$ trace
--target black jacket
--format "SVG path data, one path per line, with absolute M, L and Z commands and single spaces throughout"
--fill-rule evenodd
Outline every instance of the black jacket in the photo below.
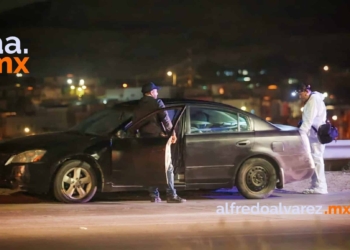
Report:
M 162 133 L 170 133 L 172 129 L 172 122 L 168 115 L 167 111 L 163 111 L 159 112 L 155 115 L 153 115 L 146 119 L 139 125 L 137 125 L 135 129 L 139 129 L 141 136 L 158 136 Z M 140 99 L 138 106 L 134 112 L 133 120 L 132 122 L 134 123 L 146 116 L 148 114 L 152 112 L 165 107 L 164 102 L 160 99 L 155 99 L 150 96 L 145 96 Z

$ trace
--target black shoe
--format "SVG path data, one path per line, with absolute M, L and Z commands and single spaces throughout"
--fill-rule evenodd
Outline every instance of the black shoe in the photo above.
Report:
M 184 199 L 178 196 L 170 196 L 172 197 L 167 197 L 167 203 L 181 203 L 186 202 L 186 199 Z
M 151 197 L 151 202 L 158 203 L 162 202 L 161 198 L 159 197 Z

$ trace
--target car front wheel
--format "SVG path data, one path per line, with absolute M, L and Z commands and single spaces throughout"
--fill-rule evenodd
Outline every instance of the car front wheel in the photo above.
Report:
M 260 158 L 251 158 L 244 163 L 239 170 L 236 181 L 237 188 L 244 197 L 250 199 L 261 199 L 269 197 L 273 192 L 276 186 L 277 179 L 276 172 L 272 164 L 268 161 L 264 159 Z
M 55 177 L 53 187 L 53 191 L 55 198 L 59 201 L 66 203 L 83 203 L 87 202 L 91 200 L 95 194 L 97 189 L 97 185 L 96 176 L 91 166 L 87 163 L 82 161 L 77 160 L 73 160 L 67 162 L 60 168 Z

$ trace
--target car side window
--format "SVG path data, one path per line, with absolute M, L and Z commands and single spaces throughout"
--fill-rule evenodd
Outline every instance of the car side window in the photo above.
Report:
M 79 131 L 83 133 L 98 135 L 102 136 L 107 135 L 113 131 L 124 122 L 128 120 L 131 116 L 130 112 L 114 109 L 108 109 L 101 111 L 97 112 L 75 126 L 70 129 Z
M 249 122 L 248 117 L 244 116 L 243 114 L 239 114 L 239 131 L 245 132 L 246 131 L 251 131 Z
M 166 110 L 162 109 L 163 110 L 159 110 L 152 115 L 148 117 L 144 117 L 144 118 L 136 122 L 134 126 L 131 121 L 127 126 L 126 131 L 127 129 L 127 137 L 142 137 L 142 130 L 148 130 L 152 131 L 154 126 L 158 126 L 155 124 L 149 122 L 153 120 L 151 119 L 155 119 L 158 120 L 158 113 L 163 112 L 165 112 L 169 118 L 173 127 L 177 119 L 181 113 L 182 108 L 167 108 Z M 162 131 L 165 136 L 167 134 L 165 126 L 161 121 L 158 121 Z
M 191 107 L 190 110 L 190 114 L 191 134 L 204 133 L 221 133 L 246 131 L 250 131 L 249 121 L 247 117 L 241 114 L 233 112 L 229 112 L 220 110 L 210 109 Z

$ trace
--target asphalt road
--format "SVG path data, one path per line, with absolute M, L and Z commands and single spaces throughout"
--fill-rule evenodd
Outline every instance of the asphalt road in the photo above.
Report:
M 276 192 L 271 198 L 263 200 L 246 200 L 237 193 L 201 193 L 183 194 L 188 200 L 185 204 L 150 203 L 143 194 L 133 193 L 118 195 L 103 196 L 90 203 L 74 205 L 57 203 L 49 200 L 44 200 L 22 195 L 12 196 L 12 200 L 0 205 L 0 249 L 76 249 L 230 249 L 315 249 L 319 250 L 350 249 L 350 207 L 349 214 L 326 215 L 323 211 L 327 206 L 336 204 L 350 206 L 350 200 L 350 192 L 335 193 L 326 195 L 305 195 L 292 193 Z M 303 205 L 318 206 L 322 205 L 322 214 L 306 214 L 297 214 L 296 210 L 286 212 L 285 207 L 281 211 L 285 214 L 243 214 L 241 210 L 237 212 L 236 207 L 246 205 L 250 208 L 257 205 L 258 201 L 261 208 L 264 204 L 272 210 L 272 206 L 297 206 L 301 209 Z M 229 209 L 234 202 L 233 212 Z M 218 215 L 220 211 L 226 213 Z

